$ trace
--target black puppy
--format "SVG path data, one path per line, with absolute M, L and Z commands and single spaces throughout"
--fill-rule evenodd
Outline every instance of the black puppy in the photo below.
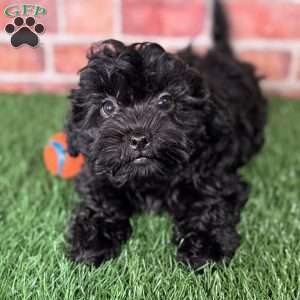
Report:
M 232 257 L 239 244 L 240 239 L 235 227 L 239 221 L 241 210 L 248 197 L 247 184 L 241 180 L 238 171 L 263 145 L 263 133 L 266 117 L 266 101 L 262 95 L 253 66 L 239 61 L 234 55 L 229 43 L 229 34 L 226 20 L 221 4 L 216 0 L 215 5 L 213 37 L 215 46 L 203 57 L 199 57 L 190 47 L 175 54 L 168 53 L 159 45 L 152 43 L 138 43 L 127 46 L 117 40 L 108 40 L 93 46 L 90 52 L 87 66 L 81 70 L 79 88 L 72 91 L 71 100 L 71 109 L 66 128 L 71 155 L 84 154 L 86 158 L 85 167 L 76 180 L 77 190 L 82 199 L 72 219 L 68 235 L 69 255 L 72 260 L 98 266 L 104 261 L 118 254 L 121 246 L 131 235 L 130 217 L 135 213 L 146 210 L 165 210 L 171 214 L 174 222 L 174 242 L 178 245 L 177 259 L 197 269 L 208 261 L 226 261 Z

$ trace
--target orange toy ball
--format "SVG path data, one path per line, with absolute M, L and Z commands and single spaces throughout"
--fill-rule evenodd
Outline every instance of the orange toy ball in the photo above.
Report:
M 59 132 L 50 137 L 47 145 L 45 146 L 43 154 L 44 162 L 47 169 L 52 175 L 59 176 L 63 178 L 69 179 L 75 177 L 81 170 L 83 166 L 84 162 L 84 158 L 82 154 L 80 154 L 76 157 L 70 156 L 67 152 L 67 141 L 66 134 L 62 132 Z

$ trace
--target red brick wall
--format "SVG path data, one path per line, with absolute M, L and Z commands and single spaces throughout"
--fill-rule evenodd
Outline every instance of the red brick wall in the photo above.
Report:
M 211 13 L 212 15 L 211 0 L 44 0 L 28 1 L 31 3 L 40 4 L 48 9 L 48 16 L 39 17 L 38 21 L 46 25 L 46 33 L 41 36 L 41 47 L 33 49 L 26 46 L 14 50 L 9 43 L 9 35 L 4 32 L 5 25 L 13 20 L 2 14 L 3 8 L 9 4 L 29 2 L 27 1 L 0 0 L 0 33 L 0 90 L 25 92 L 38 91 L 65 92 L 78 81 L 77 70 L 86 63 L 85 54 L 87 49 L 92 42 L 112 37 L 128 43 L 148 40 L 157 42 L 172 50 L 183 47 L 193 38 L 195 47 L 201 52 L 210 46 Z M 226 5 L 230 14 L 234 39 L 234 47 L 242 58 L 256 64 L 258 74 L 268 76 L 263 82 L 263 87 L 269 92 L 291 96 L 300 97 L 300 0 L 226 0 Z

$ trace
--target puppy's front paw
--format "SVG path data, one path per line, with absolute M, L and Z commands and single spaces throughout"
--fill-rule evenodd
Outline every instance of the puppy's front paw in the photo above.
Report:
M 83 234 L 78 235 L 78 230 L 77 235 L 73 235 L 69 241 L 68 257 L 73 261 L 78 262 L 97 267 L 104 262 L 118 255 L 120 251 L 122 241 L 128 239 L 131 233 L 131 227 L 127 227 L 122 230 L 117 231 L 112 235 L 105 237 L 103 233 L 99 231 L 96 235 L 91 235 L 91 232 L 87 232 L 84 236 Z
M 239 244 L 239 236 L 235 231 L 230 228 L 226 230 L 214 230 L 211 234 L 205 233 L 200 234 L 195 232 L 188 235 L 181 239 L 178 246 L 177 255 L 177 259 L 182 262 L 190 266 L 195 270 L 210 262 L 223 262 L 228 263 L 234 254 L 236 249 Z
M 206 263 L 211 262 L 215 260 L 215 256 L 213 252 L 218 250 L 212 248 L 212 247 L 207 244 L 202 240 L 198 238 L 198 240 L 195 236 L 191 236 L 182 239 L 179 244 L 177 251 L 177 260 L 189 266 L 193 269 L 196 270 L 200 268 L 206 264 Z
M 104 249 L 70 249 L 68 255 L 68 256 L 72 261 L 82 263 L 88 265 L 97 267 L 107 260 L 108 260 L 113 257 L 115 253 L 114 253 L 113 249 L 106 248 L 108 249 L 102 248 Z
M 93 209 L 82 204 L 78 209 L 76 213 L 71 220 L 70 225 L 66 233 L 67 249 L 67 255 L 72 261 L 84 263 L 88 265 L 98 266 L 105 261 L 114 257 L 120 252 L 121 244 L 129 238 L 132 232 L 129 219 L 111 208 L 111 211 L 116 214 L 112 217 L 109 213 L 109 206 L 106 207 L 106 213 L 99 208 L 97 212 L 94 206 Z

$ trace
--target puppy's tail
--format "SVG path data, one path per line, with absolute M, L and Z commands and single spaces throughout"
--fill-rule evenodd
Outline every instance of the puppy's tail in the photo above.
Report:
M 228 54 L 233 55 L 233 51 L 230 42 L 230 30 L 225 10 L 222 3 L 221 4 L 221 0 L 214 0 L 213 3 L 213 28 L 212 32 L 214 45 L 214 48 L 220 51 Z

